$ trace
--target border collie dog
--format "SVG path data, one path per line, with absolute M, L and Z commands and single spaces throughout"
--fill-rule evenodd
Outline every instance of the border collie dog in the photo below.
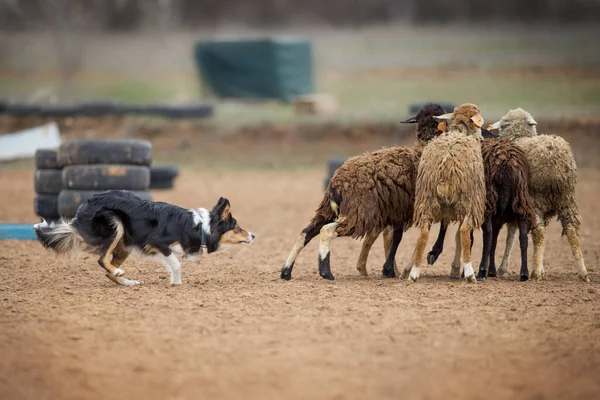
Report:
M 127 286 L 136 285 L 140 282 L 123 278 L 125 271 L 120 268 L 130 254 L 153 257 L 160 260 L 170 274 L 171 285 L 181 285 L 181 264 L 177 257 L 192 261 L 205 253 L 211 253 L 224 250 L 236 244 L 249 244 L 254 240 L 255 235 L 241 228 L 231 214 L 229 201 L 222 197 L 211 211 L 201 208 L 188 210 L 168 203 L 147 201 L 143 200 L 133 193 L 125 191 L 109 191 L 94 196 L 80 206 L 74 219 L 68 222 L 63 220 L 57 224 L 44 222 L 34 225 L 34 230 L 38 239 L 43 245 L 59 254 L 64 254 L 82 251 L 99 255 L 98 263 L 106 272 L 106 276 L 115 283 Z

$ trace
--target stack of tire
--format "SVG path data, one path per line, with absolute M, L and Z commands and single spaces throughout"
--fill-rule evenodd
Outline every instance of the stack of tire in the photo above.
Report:
M 179 175 L 179 167 L 172 165 L 153 165 L 151 168 L 151 172 L 150 189 L 155 190 L 173 189 L 174 183 L 175 178 Z
M 34 176 L 34 184 L 36 195 L 34 199 L 34 213 L 49 222 L 58 220 L 60 217 L 58 209 L 58 196 L 62 189 L 62 172 L 61 167 L 57 160 L 57 151 L 54 149 L 38 149 L 35 154 L 35 160 L 36 168 Z
M 78 207 L 94 195 L 109 190 L 128 190 L 147 200 L 152 200 L 151 194 L 148 190 L 150 186 L 150 167 L 152 160 L 152 147 L 149 142 L 140 140 L 74 140 L 63 143 L 58 149 L 57 158 L 58 163 L 62 168 L 62 188 L 57 200 L 59 215 L 68 218 L 74 217 Z
M 332 159 L 328 161 L 327 168 L 328 175 L 324 182 L 324 188 L 327 189 L 333 175 L 338 168 L 342 165 L 343 165 L 347 158 L 340 158 L 338 159 Z

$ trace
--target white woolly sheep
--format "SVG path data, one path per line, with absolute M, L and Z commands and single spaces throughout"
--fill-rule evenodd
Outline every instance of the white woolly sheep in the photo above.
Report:
M 499 136 L 510 140 L 526 153 L 531 168 L 530 193 L 534 201 L 534 207 L 536 215 L 536 225 L 532 232 L 534 247 L 534 268 L 530 278 L 539 280 L 544 273 L 543 260 L 543 255 L 545 243 L 545 229 L 553 217 L 557 216 L 562 225 L 562 236 L 566 235 L 577 266 L 579 270 L 579 278 L 584 281 L 589 281 L 581 249 L 578 231 L 581 224 L 581 218 L 575 194 L 575 190 L 577 178 L 575 161 L 570 146 L 563 138 L 553 135 L 538 134 L 536 127 L 537 123 L 530 113 L 522 109 L 511 110 L 499 121 L 492 125 L 492 129 L 499 129 Z M 498 270 L 500 277 L 508 272 L 508 262 L 515 239 L 516 229 L 515 225 L 509 225 L 506 248 L 502 262 Z

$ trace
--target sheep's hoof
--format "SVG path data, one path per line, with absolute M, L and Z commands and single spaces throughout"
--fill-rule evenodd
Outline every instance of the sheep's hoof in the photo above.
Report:
M 470 283 L 476 283 L 477 281 L 476 277 L 473 273 L 473 275 L 471 275 L 467 277 L 466 278 L 467 282 Z
M 497 271 L 497 276 L 501 278 L 505 277 L 508 273 L 507 269 L 500 267 Z
M 461 277 L 460 273 L 457 271 L 452 271 L 450 275 L 450 279 L 455 280 L 459 280 Z
M 330 273 L 320 274 L 323 279 L 332 281 L 334 280 L 334 276 L 329 272 Z
M 420 274 L 420 268 L 416 267 L 412 266 L 414 267 L 410 270 L 409 279 L 409 280 L 413 282 L 417 282 L 419 278 Z
M 281 271 L 280 278 L 287 281 L 291 280 L 291 275 L 292 271 L 291 268 L 287 268 L 283 267 Z
M 427 261 L 428 265 L 432 265 L 435 263 L 439 256 L 439 254 L 435 253 L 432 251 L 433 252 L 429 252 L 427 256 Z
M 486 272 L 480 270 L 478 274 L 476 279 L 479 281 L 485 281 L 486 279 Z
M 541 273 L 537 273 L 536 271 L 533 271 L 530 276 L 531 280 L 536 281 L 537 281 L 541 280 L 542 276 Z
M 580 277 L 578 278 L 584 282 L 590 282 L 589 278 L 588 277 L 587 272 L 583 273 L 584 272 L 580 272 L 578 276 Z
M 400 274 L 400 279 L 403 280 L 404 280 L 408 279 L 411 271 L 411 269 L 404 269 L 401 275 Z
M 523 282 L 527 281 L 529 280 L 529 276 L 527 275 L 520 275 L 520 281 Z
M 382 271 L 382 276 L 385 278 L 395 278 L 396 276 L 394 269 L 388 269 L 384 266 L 383 270 Z
M 495 267 L 489 267 L 489 268 L 487 276 L 490 277 L 496 277 L 497 275 L 497 271 Z
M 364 277 L 368 276 L 368 273 L 366 268 L 361 267 L 357 267 L 357 269 L 358 271 L 361 276 L 366 276 Z

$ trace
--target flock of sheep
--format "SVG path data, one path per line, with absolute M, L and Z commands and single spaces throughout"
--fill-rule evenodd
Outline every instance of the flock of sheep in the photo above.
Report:
M 289 281 L 296 258 L 311 239 L 320 233 L 319 256 L 319 273 L 324 279 L 333 280 L 330 265 L 330 243 L 335 237 L 365 238 L 356 267 L 361 275 L 367 275 L 366 265 L 368 254 L 376 238 L 383 232 L 386 260 L 383 267 L 383 277 L 400 276 L 395 263 L 396 252 L 405 231 L 413 225 L 421 231 L 411 261 L 401 273 L 403 279 L 418 281 L 431 225 L 441 223 L 438 240 L 427 257 L 428 264 L 433 264 L 441 254 L 447 227 L 452 222 L 458 223 L 455 255 L 451 270 L 451 278 L 458 279 L 462 276 L 469 282 L 505 275 L 518 229 L 521 254 L 520 281 L 529 280 L 527 261 L 528 233 L 532 235 L 534 247 L 532 279 L 539 280 L 544 273 L 543 261 L 545 230 L 552 217 L 558 217 L 570 246 L 582 281 L 589 281 L 579 242 L 580 214 L 575 195 L 576 177 L 576 164 L 569 144 L 559 136 L 538 134 L 534 118 L 523 109 L 511 110 L 499 121 L 487 128 L 499 131 L 498 137 L 483 127 L 483 119 L 477 105 L 463 104 L 447 115 L 438 104 L 427 104 L 413 117 L 404 123 L 417 123 L 417 143 L 411 147 L 392 147 L 350 158 L 336 171 L 314 216 L 297 240 L 281 271 L 281 278 Z M 483 252 L 478 274 L 474 271 L 471 260 L 474 229 L 483 229 Z M 508 225 L 506 248 L 500 267 L 496 271 L 495 252 L 499 231 L 504 224 Z

